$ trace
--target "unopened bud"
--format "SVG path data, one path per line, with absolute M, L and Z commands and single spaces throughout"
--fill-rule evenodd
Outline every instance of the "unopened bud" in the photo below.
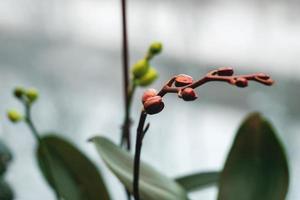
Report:
M 152 67 L 150 67 L 146 74 L 137 80 L 137 83 L 141 86 L 147 86 L 151 84 L 157 79 L 158 75 L 157 71 Z
M 248 80 L 246 78 L 240 77 L 236 79 L 235 85 L 239 87 L 247 87 L 248 85 Z
M 180 90 L 179 97 L 186 101 L 192 101 L 198 98 L 196 94 L 194 89 L 192 88 L 187 88 L 183 89 L 181 92 Z
M 20 121 L 21 119 L 22 121 L 22 116 L 18 111 L 14 110 L 10 110 L 7 112 L 7 116 L 10 121 L 14 123 L 16 123 Z
M 162 43 L 159 42 L 155 42 L 151 44 L 149 49 L 149 53 L 153 55 L 158 54 L 161 52 L 162 48 Z
M 20 99 L 21 97 L 22 99 L 22 97 L 25 93 L 25 89 L 24 88 L 19 86 L 20 87 L 17 87 L 15 88 L 13 94 L 14 92 L 14 96 Z
M 183 74 L 179 74 L 181 75 L 176 76 L 175 81 L 175 85 L 176 87 L 180 87 L 188 85 L 192 83 L 193 83 L 193 78 L 191 76 Z
M 162 97 L 158 96 L 153 96 L 155 97 L 151 97 L 147 99 L 143 105 L 144 105 L 144 110 L 145 108 L 146 113 L 151 115 L 156 114 L 162 111 L 164 107 L 164 104 L 162 100 Z
M 27 89 L 25 94 L 29 101 L 31 103 L 37 100 L 38 98 L 38 94 L 39 96 L 38 90 L 34 88 L 30 88 L 28 89 Z
M 147 89 L 143 94 L 142 99 L 142 103 L 144 103 L 151 97 L 153 97 L 157 95 L 157 91 L 154 89 Z
M 270 79 L 270 76 L 267 75 L 263 73 L 258 73 L 256 76 L 261 79 L 266 80 Z
M 234 68 L 228 67 L 221 67 L 223 68 L 219 68 L 217 71 L 217 74 L 220 76 L 232 76 L 234 72 L 233 69 Z
M 142 59 L 140 60 L 136 63 L 134 65 L 132 68 L 132 73 L 134 77 L 138 79 L 139 78 L 140 78 L 146 74 L 149 68 L 149 64 L 147 60 L 146 59 Z

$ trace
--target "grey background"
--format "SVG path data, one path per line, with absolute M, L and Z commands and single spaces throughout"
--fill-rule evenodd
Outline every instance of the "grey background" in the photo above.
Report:
M 171 95 L 165 98 L 166 108 L 161 114 L 150 118 L 151 128 L 146 137 L 142 158 L 171 177 L 203 170 L 218 170 L 222 168 L 232 140 L 240 122 L 249 112 L 260 111 L 274 123 L 279 135 L 286 147 L 291 169 L 291 181 L 288 200 L 300 199 L 299 187 L 300 171 L 299 147 L 300 141 L 299 128 L 300 42 L 299 2 L 295 1 L 266 0 L 262 1 L 231 0 L 195 1 L 144 1 L 130 0 L 128 8 L 131 63 L 143 56 L 150 42 L 158 40 L 164 42 L 164 52 L 152 62 L 161 75 L 153 87 L 158 88 L 172 75 L 184 73 L 199 77 L 216 66 L 233 66 L 237 73 L 250 73 L 260 71 L 271 74 L 276 83 L 273 87 L 265 87 L 253 82 L 247 89 L 241 89 L 218 83 L 211 83 L 198 90 L 199 101 L 186 103 Z M 33 109 L 34 119 L 40 132 L 54 131 L 73 141 L 98 165 L 106 179 L 114 199 L 125 200 L 122 188 L 117 179 L 106 169 L 92 145 L 86 142 L 88 138 L 97 134 L 106 136 L 118 143 L 123 114 L 121 67 L 120 6 L 119 1 L 96 0 L 0 0 L 0 94 L 0 137 L 13 149 L 14 159 L 6 178 L 15 189 L 17 200 L 50 200 L 55 199 L 39 171 L 34 157 L 35 141 L 25 125 L 19 124 L 15 126 L 8 122 L 5 116 L 6 109 L 13 107 L 21 109 L 20 105 L 11 95 L 11 91 L 16 85 L 33 86 L 40 90 L 41 98 Z M 215 186 L 190 195 L 192 199 L 215 199 L 217 192 Z M 134 130 L 141 105 L 139 100 L 142 90 L 138 90 L 133 106 Z

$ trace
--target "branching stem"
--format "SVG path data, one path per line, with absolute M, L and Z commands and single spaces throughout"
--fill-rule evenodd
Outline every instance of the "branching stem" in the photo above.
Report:
M 157 95 L 162 97 L 168 93 L 176 93 L 178 94 L 186 88 L 190 88 L 194 89 L 208 82 L 215 81 L 227 82 L 234 85 L 241 87 L 246 87 L 248 80 L 255 81 L 265 85 L 273 85 L 273 80 L 269 76 L 262 73 L 251 74 L 247 75 L 233 75 L 233 68 L 221 68 L 216 70 L 211 71 L 202 78 L 198 80 L 184 86 L 178 87 L 174 86 L 177 76 L 172 77 L 169 81 L 166 82 Z M 144 109 L 142 109 L 137 130 L 136 145 L 135 149 L 134 162 L 134 167 L 133 188 L 134 196 L 135 200 L 140 200 L 139 191 L 139 184 L 140 164 L 140 160 L 142 144 L 145 134 L 149 127 L 149 124 L 145 125 L 147 114 Z M 238 81 L 243 81 L 244 83 L 243 85 L 239 85 Z

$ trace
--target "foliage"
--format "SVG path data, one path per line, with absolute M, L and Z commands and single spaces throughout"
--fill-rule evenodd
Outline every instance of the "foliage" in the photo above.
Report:
M 110 198 L 102 177 L 94 164 L 72 144 L 64 139 L 55 135 L 56 134 L 51 134 L 42 137 L 37 149 L 37 157 L 40 168 L 48 182 L 55 190 L 54 184 L 59 191 L 59 193 L 64 199 L 77 200 L 85 199 L 86 200 L 109 200 Z M 49 171 L 45 165 L 47 157 L 48 159 L 49 167 L 51 171 Z M 49 175 L 52 171 L 53 180 L 50 175 Z M 44 144 L 47 147 L 45 152 Z
M 0 200 L 13 200 L 14 198 L 14 194 L 9 184 L 6 182 L 4 177 L 8 167 L 12 159 L 12 154 L 9 148 L 1 141 L 0 142 Z

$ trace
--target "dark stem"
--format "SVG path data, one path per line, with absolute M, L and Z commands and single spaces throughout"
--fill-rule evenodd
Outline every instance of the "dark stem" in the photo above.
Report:
M 133 192 L 135 200 L 140 200 L 139 193 L 139 183 L 140 165 L 140 157 L 141 153 L 142 143 L 144 136 L 144 135 L 148 128 L 145 129 L 144 128 L 147 115 L 147 113 L 143 110 L 142 109 L 141 113 L 137 130 L 136 145 L 135 149 L 134 162 L 134 169 L 133 174 L 134 172 L 133 185 Z M 146 126 L 148 127 L 148 125 Z
M 130 150 L 130 120 L 129 113 L 130 115 L 129 105 L 130 107 L 129 100 L 129 75 L 128 68 L 129 62 L 128 47 L 127 26 L 126 2 L 126 0 L 121 0 L 122 14 L 122 42 L 123 70 L 123 82 L 124 89 L 123 87 L 124 93 L 124 100 L 125 106 L 124 104 L 125 110 L 125 119 L 124 121 L 122 135 L 121 139 L 122 141 L 124 137 L 126 144 L 127 142 L 127 149 Z
M 31 105 L 27 104 L 29 103 L 24 103 L 25 105 L 25 121 L 28 126 L 29 127 L 37 142 L 41 145 L 42 151 L 43 151 L 45 155 L 45 159 L 43 159 L 44 165 L 48 174 L 50 180 L 50 184 L 51 182 L 54 189 L 56 197 L 57 200 L 61 200 L 62 199 L 55 181 L 51 168 L 50 162 L 48 156 L 49 154 L 47 146 L 43 141 L 39 135 L 39 134 L 31 118 Z
M 129 95 L 129 76 L 128 67 L 129 63 L 128 46 L 127 27 L 126 0 L 121 0 L 122 16 L 122 43 L 123 65 L 123 82 L 124 89 L 123 87 L 124 97 L 125 117 L 124 122 L 122 128 L 121 145 L 122 147 L 123 141 L 125 141 L 127 146 L 126 147 L 129 152 L 131 148 L 131 144 L 130 137 L 131 137 L 130 130 L 130 126 L 131 122 L 129 114 L 130 114 L 130 105 L 129 100 L 130 102 Z M 130 200 L 130 195 L 129 191 L 125 189 L 127 195 L 127 199 Z
M 123 146 L 125 142 L 126 144 L 127 150 L 130 150 L 131 148 L 131 142 L 130 133 L 131 121 L 130 114 L 131 110 L 132 98 L 134 94 L 136 88 L 136 84 L 132 81 L 132 84 L 129 90 L 128 91 L 128 105 L 126 106 L 126 110 L 127 110 L 125 115 L 122 127 L 122 135 L 121 139 L 120 146 Z

